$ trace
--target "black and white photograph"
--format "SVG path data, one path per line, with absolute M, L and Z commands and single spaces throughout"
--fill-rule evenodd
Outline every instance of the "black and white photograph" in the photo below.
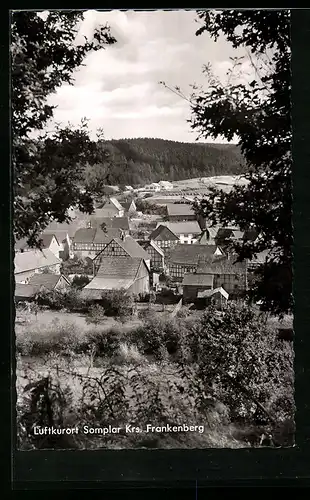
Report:
M 13 183 L 13 276 L 16 419 L 17 450 L 82 450 L 291 448 L 295 446 L 293 278 L 291 75 L 291 16 L 289 10 L 77 10 L 11 10 L 10 45 L 11 164 Z

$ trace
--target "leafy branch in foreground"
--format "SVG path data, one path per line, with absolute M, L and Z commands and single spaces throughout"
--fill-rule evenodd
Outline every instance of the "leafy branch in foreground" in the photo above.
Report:
M 94 164 L 98 159 L 96 142 L 90 140 L 86 122 L 82 121 L 81 127 L 74 131 L 70 125 L 62 129 L 57 125 L 53 134 L 43 134 L 34 140 L 34 135 L 41 133 L 53 116 L 55 106 L 49 104 L 48 99 L 62 84 L 72 84 L 74 80 L 74 72 L 82 65 L 85 58 L 90 52 L 99 50 L 117 41 L 111 36 L 109 26 L 99 26 L 95 31 L 91 40 L 84 39 L 83 43 L 77 43 L 79 24 L 83 19 L 83 12 L 75 11 L 61 11 L 49 12 L 45 20 L 37 12 L 15 11 L 11 13 L 11 91 L 12 113 L 11 121 L 12 133 L 12 162 L 14 193 L 14 232 L 16 238 L 27 238 L 29 246 L 38 246 L 40 234 L 52 219 L 60 222 L 69 221 L 68 210 L 72 205 L 87 213 L 92 213 L 92 192 L 80 190 L 83 179 L 82 170 L 86 163 Z

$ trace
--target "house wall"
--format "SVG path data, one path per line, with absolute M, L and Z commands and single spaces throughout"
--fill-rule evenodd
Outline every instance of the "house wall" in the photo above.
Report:
M 185 273 L 192 273 L 196 271 L 198 265 L 178 264 L 170 262 L 169 264 L 168 262 L 168 271 L 171 278 L 176 281 L 182 281 Z
M 142 265 L 139 270 L 135 281 L 132 286 L 128 289 L 128 293 L 130 293 L 136 295 L 149 293 L 150 289 L 150 275 L 147 269 L 144 265 Z
M 112 202 L 108 202 L 104 204 L 103 208 L 106 212 L 106 217 L 123 217 L 124 215 L 124 209 L 120 210 L 119 210 L 114 206 Z
M 48 248 L 58 259 L 60 256 L 60 252 L 62 249 L 62 248 L 57 241 L 55 237 L 53 237 L 51 242 Z
M 213 288 L 209 285 L 200 286 L 194 285 L 184 285 L 183 288 L 183 297 L 184 301 L 192 300 L 196 300 L 198 292 L 201 292 L 206 290 L 210 290 Z
M 236 273 L 237 274 L 226 274 L 214 275 L 214 288 L 222 287 L 232 296 L 237 293 L 246 289 L 246 279 L 245 274 L 241 275 Z
M 180 222 L 189 221 L 193 221 L 197 220 L 197 218 L 195 214 L 190 215 L 190 214 L 186 215 L 168 215 L 168 218 L 170 222 Z
M 154 240 L 157 245 L 158 246 L 162 249 L 172 248 L 180 241 L 176 240 L 158 240 L 156 239 Z
M 186 233 L 188 234 L 182 234 L 178 235 L 180 239 L 180 243 L 183 244 L 192 244 L 196 242 L 197 242 L 197 236 L 190 233 Z

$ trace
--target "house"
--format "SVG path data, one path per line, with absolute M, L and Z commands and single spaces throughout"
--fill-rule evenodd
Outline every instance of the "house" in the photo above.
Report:
M 212 291 L 213 287 L 213 275 L 209 275 L 190 273 L 185 273 L 182 284 L 183 288 L 183 300 L 186 302 L 197 300 L 198 292 L 203 292 L 207 290 Z
M 99 227 L 93 228 L 92 226 L 87 228 L 81 228 L 77 230 L 74 236 L 73 241 L 73 249 L 74 255 L 84 258 L 88 257 L 92 259 L 114 238 L 120 237 L 122 233 L 121 229 L 115 228 L 108 228 L 104 230 Z
M 197 221 L 188 221 L 184 222 L 161 222 L 157 225 L 164 225 L 169 228 L 171 232 L 177 236 L 182 244 L 192 244 L 196 242 L 201 233 L 201 229 Z
M 237 296 L 241 292 L 245 291 L 247 288 L 247 261 L 237 262 L 237 256 L 232 255 L 230 256 L 222 256 L 215 259 L 204 257 L 200 258 L 196 271 L 197 274 L 212 275 L 213 277 L 213 288 L 217 288 L 221 287 L 233 298 Z
M 14 298 L 16 303 L 21 302 L 30 302 L 34 299 L 37 292 L 38 292 L 38 288 L 34 286 L 28 284 L 20 283 L 16 283 L 15 286 L 15 296 Z
M 61 274 L 44 273 L 40 274 L 36 274 L 31 277 L 28 282 L 29 285 L 41 289 L 43 288 L 50 291 L 54 290 L 58 290 L 60 291 L 68 289 L 71 285 L 69 279 L 65 276 Z
M 150 255 L 130 236 L 122 235 L 121 237 L 113 238 L 96 256 L 93 261 L 94 269 L 94 276 L 100 267 L 102 259 L 106 257 L 113 257 L 119 260 L 121 265 L 122 260 L 127 257 L 143 259 L 148 269 L 150 269 Z
M 47 234 L 43 234 L 38 238 L 41 242 L 41 249 L 49 249 L 59 259 L 63 249 L 63 245 L 59 243 L 57 238 L 53 233 Z M 17 240 L 15 244 L 15 252 L 26 252 L 32 249 L 28 245 L 27 238 L 22 238 L 24 239 Z
M 14 272 L 15 278 L 15 283 L 28 283 L 29 279 L 36 273 L 49 272 L 57 274 L 60 274 L 60 270 L 61 262 L 49 249 L 44 249 L 40 250 L 34 249 L 36 250 L 30 250 L 26 252 L 20 252 L 15 254 L 14 264 L 15 266 Z
M 195 212 L 192 205 L 185 203 L 168 203 L 167 206 L 167 217 L 170 222 L 194 221 L 198 220 L 197 219 Z
M 167 262 L 166 263 L 170 277 L 175 281 L 182 282 L 183 278 L 186 273 L 192 273 L 196 271 L 202 259 L 216 259 L 224 256 L 223 251 L 215 245 L 201 245 L 197 244 L 189 245 L 177 244 L 170 252 L 167 258 Z
M 133 200 L 126 202 L 122 202 L 122 206 L 124 209 L 124 213 L 127 214 L 128 214 L 128 216 L 135 214 L 137 212 L 137 208 L 134 200 Z
M 124 209 L 117 199 L 115 197 L 111 197 L 103 206 L 101 209 L 97 210 L 97 213 L 98 217 L 123 217 L 124 215 Z
M 158 183 L 161 189 L 166 190 L 173 190 L 173 183 L 172 183 L 168 181 L 161 181 Z
M 229 294 L 221 287 L 211 290 L 199 291 L 197 294 L 197 300 L 205 306 L 205 305 L 209 304 L 213 304 L 217 309 L 221 309 L 222 310 L 227 304 L 229 298 Z
M 126 234 L 129 234 L 130 230 L 129 221 L 128 217 L 100 217 L 100 218 L 95 216 L 95 217 L 90 218 L 88 222 L 88 227 L 95 228 L 102 228 L 103 225 L 106 229 L 116 229 L 120 230 Z
M 150 234 L 149 239 L 155 242 L 157 246 L 164 250 L 166 249 L 173 248 L 176 244 L 180 242 L 179 237 L 171 231 L 171 229 L 167 227 L 168 226 L 162 224 L 158 224 L 155 230 Z
M 250 260 L 248 260 L 248 268 L 250 271 L 254 270 L 258 267 L 262 265 L 267 261 L 268 257 L 271 257 L 271 250 L 267 249 L 263 251 L 258 253 L 257 255 Z
M 59 223 L 54 221 L 49 224 L 42 234 L 49 234 L 47 235 L 54 234 L 62 248 L 59 251 L 59 255 L 62 260 L 66 260 L 69 258 L 73 258 L 73 238 L 75 233 L 80 226 L 80 221 L 76 220 L 73 220 L 69 223 Z
M 160 191 L 161 187 L 160 187 L 159 183 L 151 183 L 153 184 L 146 185 L 143 189 L 143 191 L 151 191 L 156 192 Z
M 102 256 L 98 270 L 92 281 L 83 288 L 82 292 L 82 296 L 87 299 L 100 300 L 102 292 L 108 290 L 116 290 L 125 289 L 128 294 L 136 295 L 149 293 L 150 287 L 150 272 L 143 258 L 135 258 L 127 256 L 119 257 L 121 256 Z
M 160 273 L 164 271 L 164 261 L 165 263 L 164 256 L 165 258 L 164 253 L 162 249 L 152 240 L 138 240 L 139 245 L 145 250 L 146 250 L 150 257 L 150 266 L 152 271 Z

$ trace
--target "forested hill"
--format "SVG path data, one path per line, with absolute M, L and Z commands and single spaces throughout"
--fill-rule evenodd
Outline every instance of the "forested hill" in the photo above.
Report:
M 196 177 L 240 174 L 245 172 L 245 163 L 237 145 L 217 144 L 185 143 L 160 139 L 144 138 L 113 140 L 104 142 L 104 148 L 110 150 L 109 160 L 97 166 L 97 175 L 107 175 L 110 185 L 131 185 L 135 186 L 163 180 L 179 180 Z

